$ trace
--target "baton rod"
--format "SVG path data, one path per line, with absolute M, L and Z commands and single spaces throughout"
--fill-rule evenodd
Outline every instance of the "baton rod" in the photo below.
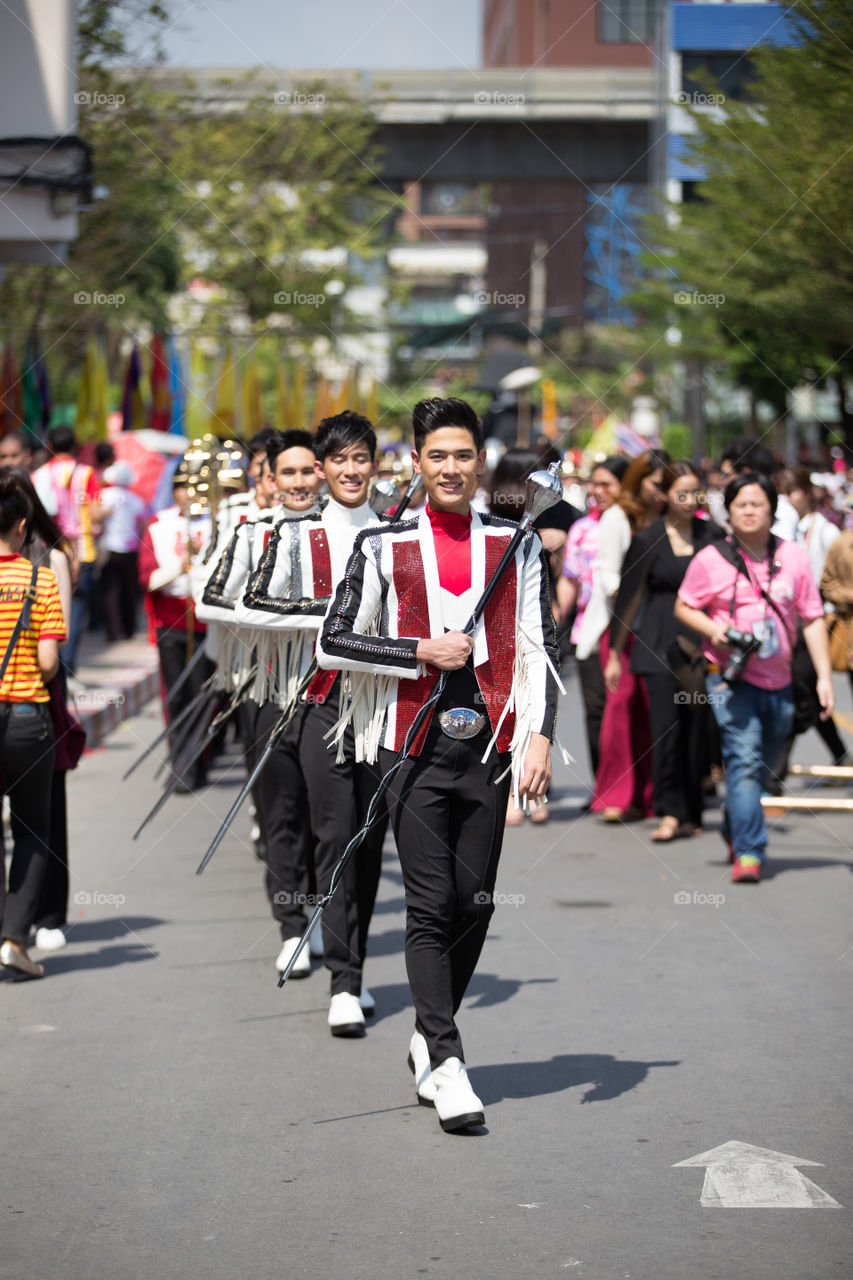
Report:
M 166 787 L 154 805 L 135 832 L 132 838 L 134 842 L 151 820 L 157 815 L 171 795 L 175 792 L 184 777 L 190 753 L 198 738 L 198 731 L 204 720 L 205 715 L 211 711 L 219 695 L 216 693 L 197 709 L 198 713 L 192 724 L 190 735 L 192 739 L 190 750 L 177 759 L 171 767 L 171 776 Z
M 201 875 L 224 837 L 237 813 L 260 775 L 276 744 L 293 718 L 298 708 L 300 699 L 316 674 L 318 669 L 315 657 L 307 670 L 288 705 L 273 728 L 263 751 L 251 772 L 244 786 L 232 806 L 197 869 L 196 874 Z
M 182 710 L 179 715 L 169 722 L 163 730 L 128 769 L 124 774 L 122 780 L 126 780 L 136 769 L 156 748 L 170 733 L 174 735 L 178 729 L 188 719 L 209 690 L 213 682 L 213 674 L 207 679 L 193 698 Z

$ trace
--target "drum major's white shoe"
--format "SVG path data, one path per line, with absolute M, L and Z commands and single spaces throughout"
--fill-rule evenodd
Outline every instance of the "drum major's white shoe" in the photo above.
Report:
M 451 1057 L 432 1070 L 432 1079 L 435 1086 L 435 1107 L 442 1129 L 446 1132 L 453 1132 L 470 1127 L 483 1125 L 485 1121 L 483 1104 L 473 1091 L 468 1078 L 465 1065 L 459 1058 Z
M 410 1069 L 415 1077 L 417 1095 L 419 1104 L 432 1107 L 435 1105 L 436 1088 L 432 1078 L 432 1071 L 428 1049 L 425 1039 L 422 1034 L 415 1031 L 410 1041 L 409 1052 L 407 1061 Z
M 276 968 L 279 972 L 283 972 L 287 966 L 300 941 L 298 936 L 284 940 L 280 951 L 275 962 Z M 304 947 L 289 977 L 294 978 L 304 978 L 310 975 L 311 969 L 311 962 L 308 948 Z
M 364 1015 L 358 997 L 346 992 L 332 995 L 328 1018 L 328 1023 L 332 1035 L 342 1037 L 359 1037 L 365 1035 L 365 1026 Z

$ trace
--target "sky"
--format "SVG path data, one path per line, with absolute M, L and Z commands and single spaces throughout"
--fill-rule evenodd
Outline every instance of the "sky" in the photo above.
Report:
M 326 70 L 335 68 L 432 69 L 476 67 L 480 65 L 480 0 L 166 0 L 171 19 L 163 40 L 168 63 L 175 66 L 248 67 L 262 65 L 278 69 Z M 146 62 L 146 42 L 141 29 L 132 40 L 137 61 Z

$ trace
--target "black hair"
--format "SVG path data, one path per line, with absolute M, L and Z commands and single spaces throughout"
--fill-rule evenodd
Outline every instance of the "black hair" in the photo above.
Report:
M 608 457 L 602 461 L 594 463 L 590 471 L 593 472 L 597 469 L 603 469 L 607 471 L 621 483 L 631 461 L 626 455 L 616 454 Z
M 284 452 L 290 449 L 300 447 L 314 453 L 314 437 L 306 430 L 293 428 L 282 431 L 274 431 L 273 435 L 266 448 L 266 452 L 270 467 L 274 470 L 279 456 Z
M 96 443 L 95 454 L 96 465 L 99 467 L 105 467 L 111 465 L 116 459 L 115 449 L 112 444 L 105 442 Z
M 21 519 L 26 520 L 28 525 L 33 516 L 33 503 L 17 481 L 18 469 L 6 466 L 0 468 L 0 536 L 7 536 Z
M 727 446 L 722 455 L 721 462 L 729 461 L 736 472 L 758 473 L 767 477 L 771 476 L 777 468 L 772 454 L 769 449 L 758 441 L 747 437 L 740 437 Z
M 58 426 L 51 429 L 48 434 L 48 446 L 51 453 L 55 455 L 69 453 L 73 453 L 75 446 L 75 439 L 73 430 L 66 426 Z
M 2 437 L 2 441 L 15 441 L 21 449 L 32 452 L 33 446 L 33 439 L 26 433 L 19 430 L 13 430 L 5 433 Z
M 46 548 L 60 550 L 69 558 L 70 548 L 69 542 L 54 519 L 47 511 L 38 495 L 29 473 L 21 467 L 7 467 L 17 486 L 32 505 L 32 514 L 28 522 L 28 529 L 25 547 L 30 544 L 34 535 L 39 538 Z
M 255 458 L 258 454 L 268 452 L 270 441 L 274 439 L 279 433 L 272 427 L 264 427 L 258 431 L 250 438 L 245 447 L 250 461 Z
M 544 443 L 539 446 L 515 446 L 507 449 L 494 468 L 489 486 L 489 509 L 491 513 L 511 519 L 520 519 L 525 506 L 525 489 L 524 482 L 531 472 L 547 468 L 552 462 L 561 460 L 561 454 L 549 443 Z
M 742 489 L 750 485 L 758 485 L 762 490 L 770 503 L 771 515 L 775 517 L 777 505 L 777 491 L 768 477 L 760 472 L 751 472 L 747 471 L 740 474 L 730 481 L 724 492 L 724 505 L 728 512 L 732 503 Z
M 377 441 L 373 426 L 367 418 L 350 410 L 324 418 L 318 425 L 313 442 L 313 450 L 318 461 L 323 462 L 331 455 L 358 443 L 364 443 L 368 449 L 371 459 L 375 458 Z
M 457 427 L 469 431 L 473 439 L 477 452 L 481 452 L 483 439 L 482 424 L 476 412 L 470 404 L 460 398 L 452 397 L 446 399 L 436 398 L 421 400 L 413 407 L 412 420 L 415 451 L 420 455 L 426 435 L 444 427 Z

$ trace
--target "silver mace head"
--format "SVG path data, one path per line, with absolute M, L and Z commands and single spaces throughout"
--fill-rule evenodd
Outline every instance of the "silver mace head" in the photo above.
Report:
M 519 525 L 528 528 L 545 511 L 563 499 L 563 488 L 559 477 L 561 461 L 555 461 L 545 470 L 538 470 L 531 473 L 525 481 L 525 510 Z
M 398 496 L 398 487 L 392 479 L 385 477 L 375 480 L 369 502 L 372 509 L 378 513 L 384 512 L 393 505 Z

